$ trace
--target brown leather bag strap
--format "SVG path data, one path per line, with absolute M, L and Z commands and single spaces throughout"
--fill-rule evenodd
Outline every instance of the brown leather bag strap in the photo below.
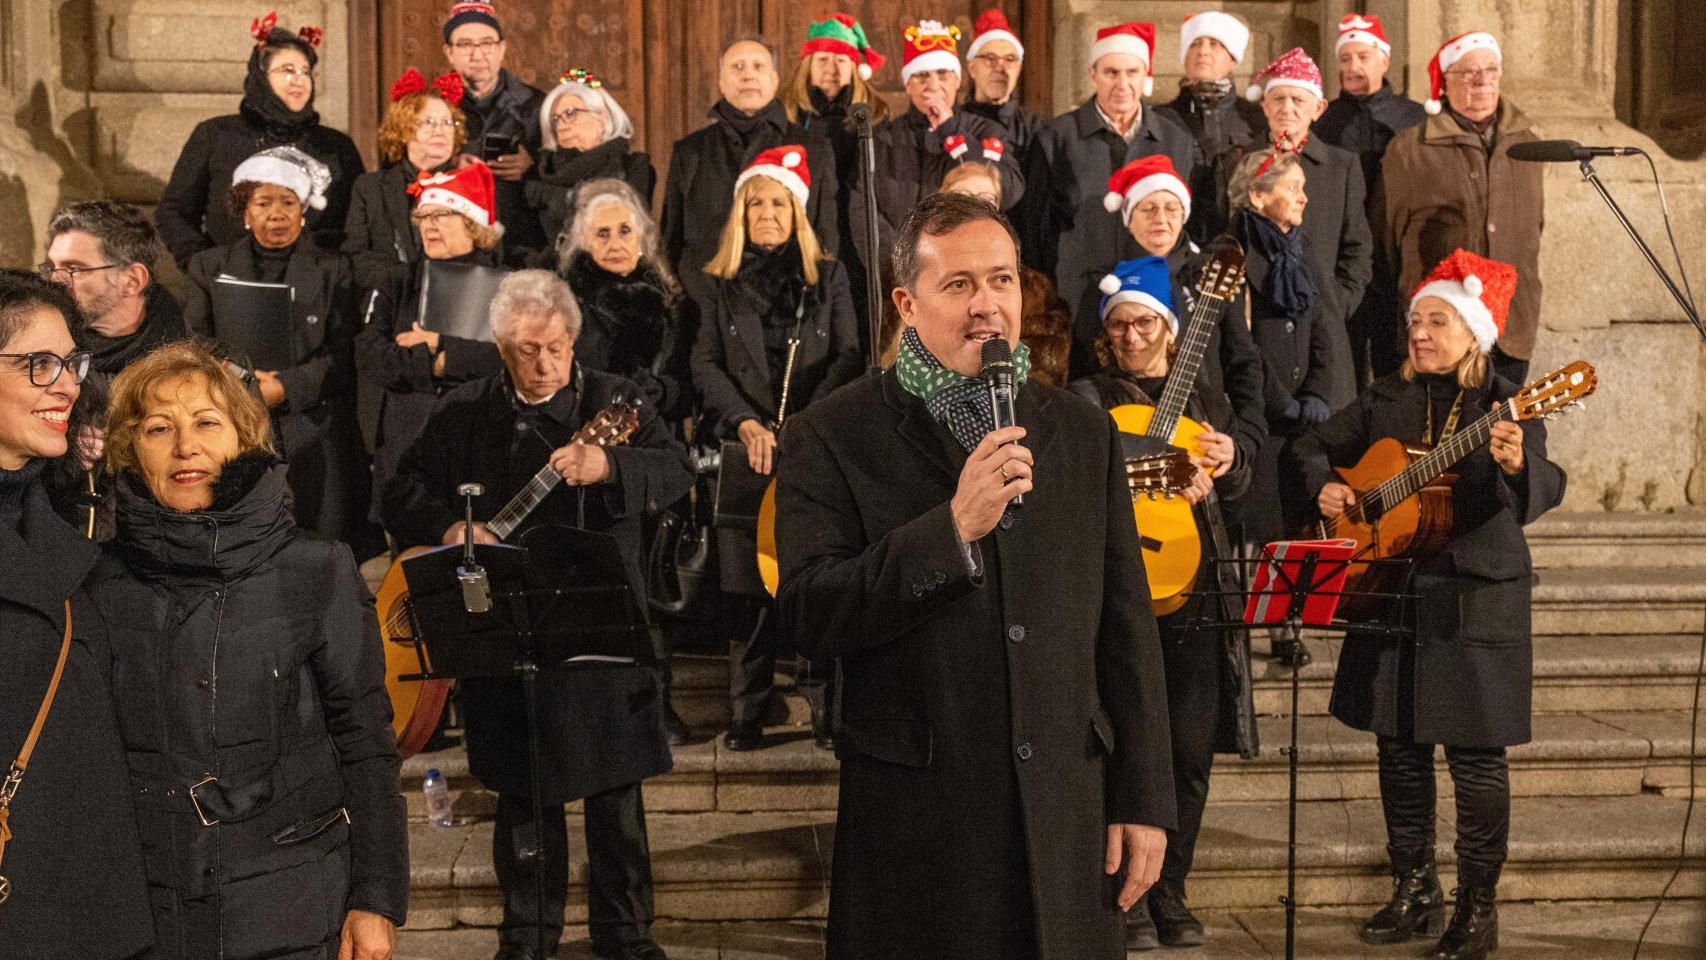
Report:
M 0 785 L 0 861 L 3 861 L 5 844 L 12 836 L 9 826 L 9 808 L 22 780 L 57 693 L 68 656 L 72 634 L 72 616 L 70 603 L 68 599 L 65 603 L 65 626 L 57 662 L 45 695 L 38 709 L 36 716 L 19 753 L 12 763 L 4 783 Z M 0 876 L 0 903 L 4 903 L 6 888 L 4 878 Z

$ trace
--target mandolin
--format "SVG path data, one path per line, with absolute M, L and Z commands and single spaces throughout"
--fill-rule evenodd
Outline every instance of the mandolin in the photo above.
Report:
M 1222 236 L 1212 243 L 1196 289 L 1196 301 L 1170 367 L 1167 383 L 1155 406 L 1136 404 L 1119 405 L 1110 411 L 1129 453 L 1147 453 L 1166 448 L 1182 450 L 1195 457 L 1204 453 L 1196 439 L 1206 427 L 1182 414 L 1194 388 L 1210 337 L 1244 280 L 1244 251 L 1231 236 Z M 1184 605 L 1187 592 L 1194 586 L 1202 558 L 1200 536 L 1191 505 L 1182 498 L 1145 498 L 1133 501 L 1134 518 L 1143 544 L 1145 568 L 1155 615 L 1162 616 L 1175 612 Z
M 1302 535 L 1313 539 L 1355 539 L 1360 559 L 1422 559 L 1439 554 L 1447 545 L 1453 524 L 1451 495 L 1456 476 L 1449 471 L 1459 462 L 1488 443 L 1494 423 L 1546 419 L 1579 405 L 1597 388 L 1596 372 L 1587 362 L 1575 361 L 1529 384 L 1435 447 L 1409 444 L 1388 437 L 1374 442 L 1353 467 L 1335 469 L 1355 494 L 1355 503 L 1340 517 L 1311 524 Z M 1347 619 L 1367 619 L 1382 611 L 1386 600 L 1373 594 L 1392 594 L 1400 588 L 1407 573 L 1406 565 L 1353 563 L 1348 571 L 1340 615 Z
M 406 681 L 401 677 L 421 673 L 421 661 L 414 638 L 419 635 L 419 624 L 415 621 L 403 565 L 406 560 L 435 550 L 462 549 L 461 544 L 442 546 L 420 546 L 403 551 L 388 569 L 375 597 L 386 660 L 386 684 L 393 707 L 393 724 L 400 755 L 406 758 L 418 752 L 436 730 L 452 683 L 448 680 Z M 506 540 L 562 481 L 563 477 L 547 464 L 485 526 L 499 540 Z M 569 443 L 614 447 L 626 442 L 639 427 L 638 407 L 619 397 L 575 433 Z

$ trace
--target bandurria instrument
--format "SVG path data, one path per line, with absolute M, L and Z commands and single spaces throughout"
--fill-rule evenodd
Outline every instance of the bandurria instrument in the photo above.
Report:
M 1356 540 L 1359 559 L 1425 558 L 1438 554 L 1448 543 L 1453 523 L 1451 494 L 1456 477 L 1450 469 L 1489 442 L 1493 424 L 1547 418 L 1576 405 L 1595 391 L 1598 382 L 1593 367 L 1577 360 L 1529 384 L 1507 399 L 1496 404 L 1491 411 L 1432 448 L 1387 437 L 1374 442 L 1353 467 L 1335 469 L 1355 494 L 1355 501 L 1340 517 L 1314 522 L 1303 534 L 1311 538 Z M 1341 613 L 1347 619 L 1366 619 L 1384 606 L 1380 598 L 1357 595 L 1390 593 L 1401 587 L 1405 566 L 1354 563 L 1349 567 Z
M 421 749 L 437 727 L 451 684 L 449 680 L 405 681 L 401 677 L 420 673 L 422 655 L 430 665 L 430 651 L 417 652 L 419 625 L 415 620 L 403 567 L 405 560 L 436 550 L 461 550 L 461 543 L 436 547 L 422 546 L 406 550 L 390 565 L 375 597 L 386 660 L 386 684 L 393 707 L 393 724 L 400 754 L 407 758 Z M 506 540 L 564 479 L 547 464 L 485 525 L 499 540 Z M 618 398 L 577 431 L 569 443 L 612 447 L 625 443 L 639 427 L 638 407 Z
M 1193 390 L 1211 334 L 1244 281 L 1244 251 L 1231 236 L 1222 236 L 1212 243 L 1196 289 L 1197 298 L 1171 364 L 1167 383 L 1156 405 L 1124 404 L 1110 411 L 1129 454 L 1148 454 L 1164 448 L 1180 449 L 1195 457 L 1204 452 L 1197 438 L 1207 428 L 1182 414 Z M 1154 613 L 1159 617 L 1178 611 L 1186 602 L 1186 594 L 1195 584 L 1203 553 L 1192 505 L 1182 498 L 1142 498 L 1133 501 L 1134 518 L 1142 541 L 1145 567 Z

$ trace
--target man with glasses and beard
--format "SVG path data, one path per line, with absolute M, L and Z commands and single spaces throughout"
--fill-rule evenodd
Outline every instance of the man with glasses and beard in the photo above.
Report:
M 100 200 L 75 203 L 58 211 L 48 225 L 48 258 L 39 268 L 43 276 L 67 288 L 88 322 L 80 336 L 81 344 L 93 354 L 93 371 L 110 378 L 132 361 L 160 345 L 187 337 L 180 304 L 154 279 L 154 268 L 163 250 L 154 227 L 138 208 L 114 201 Z

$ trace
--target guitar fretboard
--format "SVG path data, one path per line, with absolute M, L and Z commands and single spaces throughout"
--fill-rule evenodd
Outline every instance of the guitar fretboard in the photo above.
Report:
M 489 530 L 501 540 L 507 540 L 511 534 L 563 480 L 561 475 L 547 465 L 532 477 L 528 482 L 487 525 Z
M 1197 301 L 1192 311 L 1187 328 L 1171 365 L 1168 380 L 1145 435 L 1166 442 L 1171 441 L 1195 384 L 1212 327 L 1218 320 L 1218 314 L 1227 303 L 1225 299 L 1198 291 Z
M 1383 513 L 1399 504 L 1450 469 L 1489 440 L 1493 424 L 1514 419 L 1512 402 L 1505 401 L 1467 427 L 1459 430 L 1401 472 L 1385 481 L 1369 492 Z

